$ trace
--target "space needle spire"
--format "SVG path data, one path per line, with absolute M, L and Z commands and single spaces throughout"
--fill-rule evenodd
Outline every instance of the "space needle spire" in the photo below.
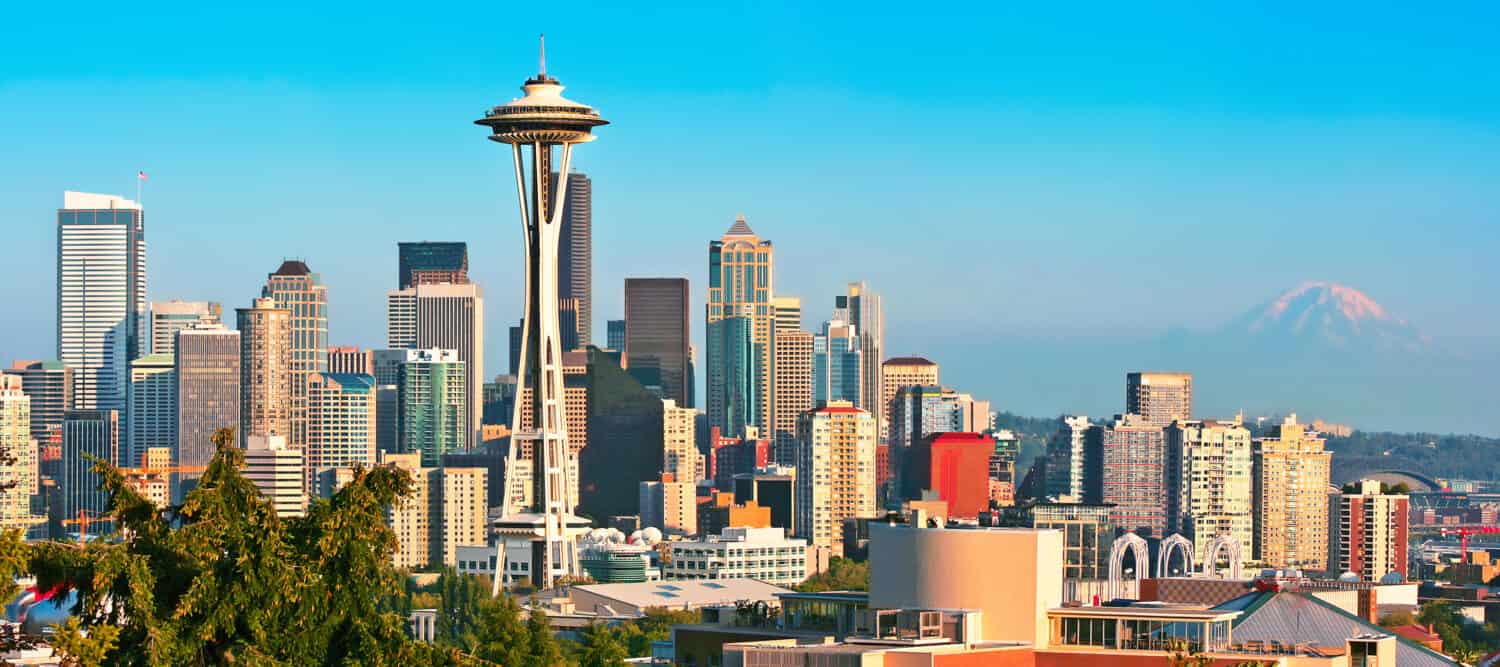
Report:
M 563 85 L 546 73 L 544 35 L 539 41 L 539 73 L 522 85 L 523 96 L 490 109 L 475 123 L 491 128 L 490 140 L 511 146 L 526 255 L 526 288 L 518 378 L 519 388 L 505 470 L 506 500 L 503 515 L 492 525 L 501 536 L 493 591 L 516 577 L 528 575 L 537 588 L 552 588 L 560 577 L 581 575 L 577 549 L 577 538 L 589 529 L 589 523 L 573 514 L 578 500 L 569 482 L 570 451 L 567 439 L 561 341 L 558 313 L 558 249 L 563 207 L 573 147 L 593 140 L 592 128 L 608 124 L 594 108 L 562 97 Z M 529 563 L 520 575 L 509 563 Z M 532 416 L 530 425 L 522 422 L 523 412 Z M 529 495 L 529 504 L 517 502 Z

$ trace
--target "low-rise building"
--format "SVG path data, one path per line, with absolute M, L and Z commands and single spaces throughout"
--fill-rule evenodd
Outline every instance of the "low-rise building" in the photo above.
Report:
M 786 538 L 783 528 L 728 527 L 723 529 L 720 535 L 697 541 L 672 542 L 668 578 L 709 580 L 726 579 L 753 579 L 786 586 L 799 584 L 813 572 L 809 567 L 809 545 L 806 540 Z

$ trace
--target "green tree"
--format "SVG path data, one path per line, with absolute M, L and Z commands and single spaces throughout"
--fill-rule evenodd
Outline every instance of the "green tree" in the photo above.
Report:
M 530 650 L 530 639 L 527 628 L 520 618 L 520 609 L 516 601 L 510 595 L 502 595 L 481 605 L 479 618 L 475 627 L 476 645 L 473 652 L 477 657 L 508 667 L 528 664 L 528 657 Z
M 628 656 L 626 647 L 618 631 L 600 623 L 594 623 L 584 630 L 582 640 L 582 649 L 579 656 L 579 667 L 623 667 Z
M 172 518 L 139 495 L 117 469 L 102 461 L 94 466 L 110 496 L 109 514 L 118 530 L 111 538 L 82 544 L 42 543 L 29 547 L 26 569 L 36 577 L 40 589 L 76 590 L 75 622 L 60 631 L 59 650 L 75 664 L 167 665 L 282 664 L 446 665 L 459 660 L 406 638 L 406 619 L 390 609 L 387 601 L 403 592 L 391 562 L 396 537 L 384 523 L 384 510 L 411 487 L 408 474 L 391 466 L 356 470 L 352 481 L 331 499 L 315 501 L 304 518 L 282 520 L 266 498 L 240 472 L 243 461 L 231 428 L 215 433 L 216 454 Z M 0 570 L 17 553 L 0 541 Z
M 821 592 L 845 590 L 852 591 L 867 591 L 869 587 L 869 564 L 836 557 L 830 560 L 828 570 L 810 577 L 796 588 L 803 592 Z
M 527 667 L 554 667 L 565 664 L 561 649 L 553 634 L 546 613 L 540 610 L 530 610 L 525 626 L 528 645 L 528 651 L 523 664 Z

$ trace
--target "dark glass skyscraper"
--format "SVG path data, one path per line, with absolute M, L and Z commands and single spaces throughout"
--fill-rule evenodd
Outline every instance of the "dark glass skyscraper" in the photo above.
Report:
M 689 281 L 684 278 L 630 278 L 625 280 L 625 328 L 624 353 L 625 365 L 634 377 L 646 384 L 642 374 L 659 377 L 662 398 L 671 399 L 684 407 L 694 407 L 688 379 L 690 334 L 688 317 L 689 297 Z
M 574 327 L 577 333 L 576 349 L 591 345 L 592 309 L 592 221 L 591 208 L 592 186 L 590 178 L 581 172 L 571 171 L 566 181 L 566 192 L 563 203 L 562 222 L 558 252 L 558 297 L 561 305 L 568 299 L 577 299 Z M 551 175 L 555 182 L 557 177 L 555 173 Z M 564 341 L 569 339 L 564 331 Z
M 460 284 L 469 282 L 467 274 L 468 263 L 466 242 L 399 242 L 398 247 L 398 279 L 399 289 L 405 289 L 418 284 L 452 283 Z

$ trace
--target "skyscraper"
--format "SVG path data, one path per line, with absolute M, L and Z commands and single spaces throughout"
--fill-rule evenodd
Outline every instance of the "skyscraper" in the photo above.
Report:
M 31 399 L 24 393 L 22 378 L 9 375 L 0 375 L 0 452 L 11 460 L 0 462 L 0 528 L 26 530 L 42 519 L 31 514 L 30 497 L 38 492 L 38 465 L 37 446 L 31 434 Z
M 1242 548 L 1252 546 L 1252 476 L 1250 432 L 1238 421 L 1178 420 L 1165 429 L 1167 501 L 1167 531 L 1180 533 L 1194 542 L 1194 554 L 1202 554 L 1217 537 L 1230 537 Z M 1244 561 L 1249 559 L 1249 551 L 1242 551 Z
M 63 517 L 75 518 L 81 511 L 97 518 L 108 509 L 108 492 L 99 488 L 102 480 L 94 470 L 94 463 L 89 457 L 114 462 L 119 458 L 119 422 L 118 411 L 75 410 L 65 414 L 62 443 L 62 471 Z
M 1045 492 L 1048 496 L 1061 499 L 1066 497 L 1068 502 L 1078 502 L 1085 497 L 1085 481 L 1088 464 L 1086 458 L 1089 451 L 1084 444 L 1090 424 L 1086 415 L 1059 417 L 1059 428 L 1048 440 L 1045 465 Z
M 290 311 L 291 321 L 290 382 L 290 430 L 287 443 L 294 448 L 303 448 L 306 442 L 307 398 L 308 380 L 312 374 L 327 371 L 328 324 L 327 291 L 318 274 L 311 272 L 305 261 L 287 260 L 269 277 L 261 295 L 274 299 L 276 306 Z
M 939 365 L 923 357 L 907 356 L 892 358 L 884 361 L 880 367 L 882 375 L 879 410 L 886 415 L 881 427 L 881 443 L 890 444 L 890 426 L 894 418 L 892 402 L 898 390 L 905 387 L 922 386 L 934 386 L 939 384 Z
M 924 438 L 936 433 L 972 431 L 968 427 L 972 422 L 973 402 L 965 395 L 959 394 L 950 388 L 935 386 L 912 386 L 900 388 L 892 402 L 893 420 L 890 427 L 890 438 L 888 453 L 889 478 L 898 491 L 907 487 L 906 474 L 912 448 Z
M 1291 415 L 1273 429 L 1269 435 L 1255 440 L 1253 451 L 1254 511 L 1254 558 L 1269 567 L 1285 567 L 1324 571 L 1327 567 L 1329 534 L 1327 497 L 1329 481 L 1331 453 L 1324 449 L 1324 440 Z
M 177 384 L 177 447 L 174 458 L 178 465 L 192 467 L 206 466 L 216 451 L 211 438 L 217 429 L 237 427 L 240 421 L 241 351 L 240 333 L 216 326 L 185 329 L 178 332 L 174 359 Z
M 129 409 L 128 432 L 122 454 L 122 464 L 129 467 L 141 466 L 142 457 L 151 448 L 164 448 L 170 452 L 177 449 L 177 393 L 174 355 L 153 353 L 131 361 L 131 381 L 128 389 Z M 172 345 L 175 350 L 175 337 Z
M 706 340 L 708 349 L 707 376 L 708 426 L 719 428 L 725 437 L 741 437 L 747 424 L 769 432 L 773 363 L 772 318 L 773 274 L 774 256 L 770 241 L 760 239 L 740 215 L 720 240 L 709 244 L 709 285 Z
M 59 361 L 75 370 L 72 410 L 125 410 L 129 362 L 144 353 L 146 273 L 146 255 L 142 205 L 117 196 L 65 191 L 63 208 L 58 211 L 57 330 L 57 352 Z
M 865 346 L 856 327 L 841 320 L 832 320 L 825 323 L 822 333 L 815 336 L 813 354 L 813 398 L 815 405 L 836 400 L 847 401 L 856 407 L 869 410 L 865 381 Z
M 373 376 L 361 374 L 318 373 L 311 376 L 309 382 L 308 443 L 304 450 L 307 488 L 312 489 L 319 473 L 332 468 L 349 468 L 359 464 L 370 465 L 376 462 L 377 441 L 376 428 L 377 397 Z
M 626 331 L 625 320 L 607 320 L 607 347 L 623 354 L 626 338 Z
M 771 301 L 774 332 L 791 331 L 802 331 L 802 307 L 800 298 L 791 296 L 773 296 Z
M 242 445 L 252 436 L 285 436 L 294 449 L 303 449 L 306 443 L 306 436 L 299 442 L 291 440 L 293 393 L 293 383 L 299 380 L 292 373 L 293 345 L 292 310 L 278 306 L 273 298 L 256 298 L 251 308 L 236 308 L 237 329 L 240 335 L 241 409 L 239 440 Z
M 483 408 L 482 398 L 484 334 L 484 301 L 481 286 L 471 283 L 461 284 L 425 284 L 388 293 L 388 346 L 400 349 L 442 349 L 455 351 L 466 372 L 466 413 L 470 434 L 464 442 L 478 442 Z M 409 327 L 400 323 L 410 321 Z
M 399 425 L 401 448 L 404 453 L 419 453 L 424 466 L 439 466 L 444 453 L 467 451 L 472 433 L 469 424 L 465 365 L 455 350 L 435 349 L 408 349 L 400 389 L 400 416 Z
M 774 372 L 773 411 L 774 429 L 771 437 L 775 460 L 782 465 L 794 466 L 796 462 L 796 427 L 801 415 L 814 407 L 813 384 L 814 334 L 798 330 L 778 330 L 774 333 Z
M 577 350 L 582 348 L 582 343 L 579 336 L 579 316 L 580 300 L 572 297 L 558 298 L 558 311 L 560 338 L 562 348 L 565 352 Z
M 362 374 L 374 375 L 374 355 L 372 350 L 349 346 L 336 346 L 328 348 L 328 373 Z
M 468 265 L 467 247 L 465 242 L 398 242 L 398 289 L 404 289 L 423 284 L 453 283 L 460 284 L 469 282 L 467 273 Z
M 193 325 L 222 323 L 222 308 L 220 304 L 212 302 L 196 302 L 173 300 L 164 302 L 151 302 L 150 307 L 150 353 L 159 354 L 174 354 L 175 332 Z
M 23 392 L 31 399 L 30 409 L 31 433 L 39 445 L 60 443 L 63 416 L 72 408 L 74 371 L 59 361 L 16 361 L 3 373 L 21 378 Z
M 575 299 L 573 329 L 576 333 L 576 345 L 565 349 L 585 347 L 591 344 L 592 308 L 592 219 L 591 211 L 592 183 L 588 176 L 575 170 L 566 179 L 562 210 L 562 225 L 559 238 L 557 272 L 559 301 Z M 549 182 L 554 190 L 558 179 L 558 173 L 551 173 Z M 568 333 L 563 330 L 564 339 L 569 338 Z
M 625 283 L 625 337 L 623 354 L 626 369 L 644 385 L 651 385 L 650 378 L 658 378 L 662 398 L 673 400 L 679 407 L 694 408 L 694 398 L 689 392 L 688 372 L 690 339 L 689 320 L 689 281 L 684 278 L 626 278 Z
M 843 556 L 842 527 L 844 519 L 874 516 L 876 507 L 875 472 L 875 421 L 870 414 L 843 401 L 834 401 L 804 414 L 799 422 L 799 454 L 796 477 L 799 487 L 796 493 L 797 507 L 796 533 L 817 546 L 829 548 L 834 556 Z
M 834 319 L 843 321 L 853 326 L 853 333 L 858 335 L 863 361 L 860 373 L 860 401 L 855 405 L 870 412 L 877 422 L 877 433 L 884 431 L 884 411 L 871 404 L 876 396 L 883 396 L 883 376 L 880 360 L 884 359 L 883 333 L 884 329 L 884 315 L 880 296 L 862 281 L 848 284 L 845 295 L 835 297 Z
M 1147 423 L 1136 414 L 1119 415 L 1109 426 L 1091 426 L 1086 435 L 1085 503 L 1114 505 L 1109 514 L 1113 524 L 1128 531 L 1144 529 L 1152 536 L 1164 537 L 1166 525 L 1165 452 L 1163 431 L 1160 427 Z
M 1127 374 L 1126 385 L 1126 414 L 1140 415 L 1146 423 L 1160 428 L 1169 425 L 1176 419 L 1192 419 L 1192 375 L 1188 373 L 1144 372 L 1132 372 Z

